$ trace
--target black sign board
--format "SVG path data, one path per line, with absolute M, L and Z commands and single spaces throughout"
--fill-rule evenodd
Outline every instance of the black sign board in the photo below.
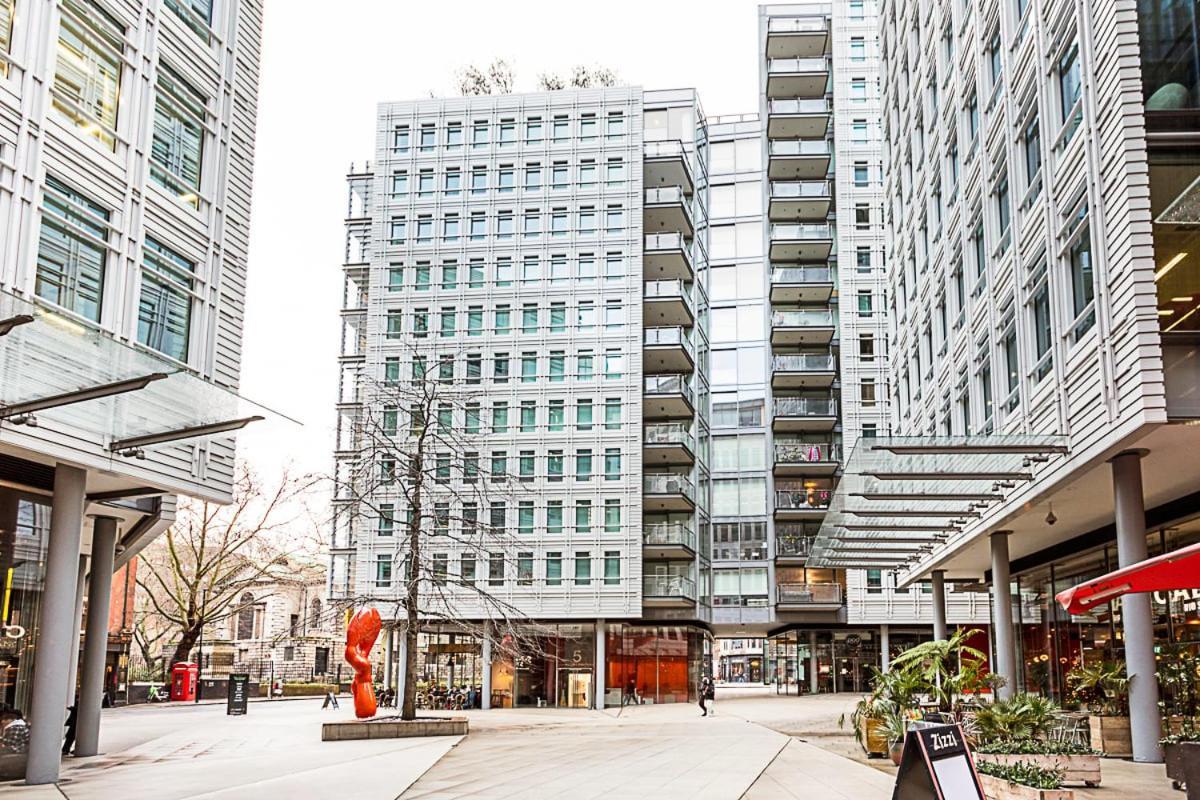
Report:
M 248 708 L 248 697 L 249 675 L 244 673 L 229 674 L 228 683 L 227 708 L 227 715 L 245 715 Z
M 893 794 L 893 800 L 985 800 L 985 796 L 959 724 L 948 725 L 921 723 L 914 723 L 906 735 L 903 753 Z

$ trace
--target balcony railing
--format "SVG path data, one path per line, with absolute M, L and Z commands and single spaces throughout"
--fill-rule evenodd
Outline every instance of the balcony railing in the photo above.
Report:
M 696 550 L 696 535 L 694 530 L 688 525 L 678 522 L 651 523 L 643 527 L 643 545 L 663 547 L 668 546 L 682 546 L 694 551 Z
M 789 311 L 773 311 L 772 316 L 772 326 L 780 328 L 816 328 L 833 327 L 835 323 L 832 312 L 827 310 L 793 310 Z
M 824 58 L 814 57 L 806 58 L 774 58 L 768 59 L 768 73 L 780 74 L 828 72 L 829 68 L 828 61 Z
M 833 282 L 833 272 L 829 267 L 813 266 L 803 266 L 799 267 L 775 267 L 771 273 L 771 284 L 820 284 Z
M 669 203 L 687 206 L 687 200 L 682 188 L 677 186 L 669 186 L 665 187 L 650 188 L 645 190 L 645 202 L 647 205 L 656 204 L 665 204 Z
M 837 416 L 837 404 L 833 398 L 811 397 L 775 397 L 774 402 L 774 417 L 826 417 Z
M 810 535 L 793 537 L 779 535 L 777 527 L 776 546 L 776 555 L 782 557 L 806 557 L 810 555 L 815 536 Z
M 674 375 L 663 375 L 661 376 L 646 376 L 644 380 L 644 393 L 650 395 L 683 394 L 689 401 L 693 400 L 693 391 L 686 376 Z
M 795 442 L 777 442 L 774 446 L 776 463 L 826 463 L 840 460 L 840 447 L 837 443 Z
M 691 480 L 687 475 L 671 474 L 645 474 L 643 482 L 644 494 L 654 495 L 675 494 L 680 494 L 694 501 L 695 489 Z
M 832 239 L 832 227 L 827 223 L 811 222 L 809 223 L 787 223 L 771 224 L 770 229 L 771 240 L 809 240 L 816 241 Z
M 768 113 L 776 115 L 804 115 L 827 114 L 831 112 L 831 104 L 827 98 L 797 98 L 793 99 L 781 99 L 768 101 Z
M 772 362 L 773 372 L 833 372 L 836 368 L 836 361 L 832 355 L 818 354 L 783 354 L 774 356 Z
M 773 181 L 770 185 L 770 196 L 774 199 L 829 199 L 832 195 L 832 186 L 830 181 Z
M 781 489 L 775 491 L 775 506 L 777 510 L 806 511 L 823 511 L 829 508 L 832 491 L 827 489 L 805 489 L 791 490 Z
M 649 251 L 672 250 L 683 250 L 685 254 L 689 255 L 687 242 L 683 235 L 677 232 L 665 232 L 667 233 L 650 234 L 645 237 L 645 241 L 644 250 Z
M 651 445 L 682 445 L 695 452 L 695 442 L 693 434 L 689 431 L 687 426 L 681 423 L 658 423 L 656 424 L 647 424 L 644 429 L 644 444 Z
M 794 605 L 815 604 L 840 604 L 842 600 L 841 584 L 785 583 L 781 583 L 776 586 L 778 604 Z
M 650 575 L 643 577 L 643 594 L 648 597 L 663 598 L 676 598 L 696 601 L 696 593 L 695 582 L 690 578 L 679 576 Z
M 816 157 L 832 155 L 832 146 L 828 140 L 820 139 L 806 139 L 804 140 L 774 140 L 769 143 L 769 155 L 784 157 L 789 156 L 802 157 L 807 156 Z
M 682 347 L 690 354 L 694 353 L 694 348 L 686 329 L 680 326 L 644 327 L 644 346 L 675 346 Z
M 827 24 L 825 18 L 821 17 L 771 17 L 768 22 L 768 33 L 819 33 L 827 30 Z

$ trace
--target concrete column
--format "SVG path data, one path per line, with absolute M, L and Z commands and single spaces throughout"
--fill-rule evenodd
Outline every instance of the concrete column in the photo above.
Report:
M 73 623 L 73 628 L 76 633 L 74 646 L 71 650 L 68 676 L 67 697 L 73 702 L 77 698 L 80 649 L 79 633 L 82 629 L 83 609 L 88 569 L 89 557 L 81 553 L 78 559 L 78 566 Z
M 108 639 L 108 628 L 115 548 L 118 536 L 117 519 L 112 517 L 95 517 L 93 527 L 91 567 L 88 588 L 88 612 L 81 689 L 79 699 L 75 753 L 79 756 L 89 756 L 98 754 L 100 718 L 101 714 Z
M 36 660 L 33 677 L 26 782 L 31 785 L 57 782 L 60 772 L 65 710 L 70 699 L 66 695 L 72 650 L 78 648 L 78 630 L 74 618 L 81 534 L 85 502 L 86 471 L 69 465 L 56 464 L 54 486 L 40 625 L 36 642 Z
M 809 663 L 809 673 L 810 693 L 817 694 L 819 685 L 818 678 L 817 639 L 817 634 L 815 630 L 809 632 L 809 648 L 810 652 Z
M 383 685 L 388 688 L 392 687 L 394 683 L 394 676 L 393 665 L 395 638 L 395 629 L 389 626 L 385 629 L 384 650 L 384 666 Z
M 944 578 L 944 570 L 934 570 L 931 574 L 934 640 L 944 641 L 948 639 L 946 612 L 946 602 Z
M 402 707 L 406 684 L 408 649 L 407 646 L 407 637 L 403 628 L 396 632 L 397 640 L 396 647 L 398 654 L 395 681 L 397 696 L 397 703 L 398 707 Z
M 595 708 L 602 711 L 605 706 L 606 676 L 606 625 L 605 620 L 600 619 L 596 621 L 595 634 Z
M 481 709 L 486 710 L 491 709 L 492 682 L 492 652 L 491 629 L 490 624 L 485 623 L 481 650 L 482 660 L 482 688 Z
M 1156 673 L 1153 621 L 1150 594 L 1125 594 L 1121 597 L 1123 634 L 1127 672 L 1129 679 L 1129 701 L 1133 756 L 1135 762 L 1161 762 L 1164 758 L 1158 742 L 1161 735 L 1161 723 L 1158 706 L 1159 694 Z M 1119 565 L 1122 569 L 1147 559 L 1144 501 L 1140 461 L 1145 451 L 1126 451 L 1112 459 L 1115 519 Z
M 880 639 L 881 671 L 888 672 L 890 665 L 890 629 L 888 624 L 880 624 Z
M 1008 539 L 1009 531 L 995 531 L 990 536 L 992 567 L 992 616 L 995 640 L 995 659 L 991 668 L 1006 680 L 1006 685 L 997 691 L 997 699 L 1009 699 L 1016 690 L 1017 681 L 1012 612 Z

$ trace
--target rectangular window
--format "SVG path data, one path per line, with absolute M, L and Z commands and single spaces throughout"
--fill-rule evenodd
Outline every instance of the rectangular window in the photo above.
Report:
M 433 150 L 436 144 L 436 130 L 433 123 L 422 123 L 419 133 L 419 151 L 426 152 Z
M 78 0 L 64 0 L 61 6 L 55 73 L 51 91 L 53 107 L 87 135 L 94 136 L 109 150 L 115 150 L 122 65 L 124 26 L 98 6 Z
M 406 125 L 399 125 L 394 129 L 393 136 L 393 149 L 398 153 L 404 153 L 408 152 L 410 145 L 410 128 Z
M 378 588 L 388 588 L 391 586 L 392 574 L 392 559 L 391 555 L 381 554 L 376 556 L 376 584 Z
M 604 551 L 604 585 L 619 585 L 621 581 L 620 566 L 620 551 Z
M 536 353 L 527 353 L 522 353 L 521 362 L 521 382 L 526 383 L 536 382 L 537 377 L 537 357 Z
M 479 149 L 487 147 L 489 140 L 489 124 L 487 120 L 477 120 L 473 122 L 472 135 L 472 148 Z
M 515 187 L 515 168 L 511 165 L 501 165 L 498 170 L 497 188 L 499 193 L 504 194 L 508 194 L 513 192 Z
M 550 500 L 547 505 L 547 533 L 554 535 L 560 535 L 563 530 L 563 505 L 561 500 Z
M 470 337 L 481 336 L 483 332 L 483 306 L 472 306 L 468 308 L 467 317 L 467 335 Z
M 461 122 L 448 122 L 446 130 L 446 148 L 449 150 L 455 150 L 463 148 L 464 138 L 463 126 Z
M 586 551 L 577 551 L 575 554 L 575 574 L 574 582 L 576 586 L 587 586 L 591 584 L 591 560 L 590 553 Z
M 593 425 L 593 402 L 589 399 L 579 399 L 577 403 L 576 427 L 580 430 L 591 430 Z
M 563 400 L 549 400 L 548 430 L 552 432 L 564 431 L 565 419 L 565 409 Z
M 213 20 L 212 10 L 213 0 L 164 0 L 164 5 L 181 18 L 185 24 L 205 43 L 209 43 L 211 34 L 210 26 Z M 11 0 L 0 0 L 0 9 L 7 4 L 11 10 L 12 4 Z M 3 34 L 3 18 L 0 16 L 0 34 Z
M 492 409 L 492 429 L 494 433 L 506 433 L 508 430 L 508 407 L 507 402 L 501 401 L 494 401 Z
M 506 383 L 509 378 L 509 360 L 506 353 L 498 353 L 493 356 L 493 380 L 497 383 Z
M 511 332 L 511 309 L 506 305 L 498 305 L 494 312 L 494 330 L 497 335 L 506 335 Z
M 381 536 L 389 536 L 393 535 L 395 527 L 394 505 L 389 503 L 379 505 L 379 516 L 377 526 L 377 533 Z
M 460 557 L 460 579 L 462 584 L 467 585 L 472 585 L 476 582 L 477 576 L 477 560 L 475 554 L 471 553 L 463 553 Z
M 566 332 L 566 304 L 563 302 L 553 302 L 550 308 L 550 333 L 554 334 Z
M 150 176 L 152 181 L 192 207 L 199 207 L 206 98 L 183 79 L 166 64 L 160 61 L 156 86 L 153 135 L 150 156 Z
M 432 196 L 435 186 L 433 169 L 421 169 L 418 175 L 417 194 L 421 197 L 425 197 Z
M 517 586 L 531 586 L 533 583 L 533 554 L 530 552 L 519 552 L 517 559 Z
M 621 500 L 618 498 L 609 498 L 605 500 L 604 509 L 604 529 L 606 533 L 619 533 L 621 528 Z
M 619 448 L 606 448 L 605 455 L 605 481 L 616 481 L 621 479 L 621 456 Z
M 457 196 L 461 194 L 462 186 L 462 174 L 460 168 L 447 168 L 445 175 L 445 192 L 447 196 Z
M 549 450 L 547 454 L 547 472 L 548 480 L 556 482 L 563 480 L 564 460 L 563 450 Z
M 446 338 L 451 338 L 455 335 L 456 317 L 456 310 L 452 307 L 446 307 L 441 309 L 440 316 L 440 336 Z
M 147 235 L 143 251 L 143 263 L 138 322 L 138 341 L 176 360 L 186 362 L 188 357 L 193 299 L 195 264 Z
M 99 322 L 103 298 L 110 224 L 110 212 L 52 177 L 47 176 L 43 200 L 35 289 L 38 296 L 95 322 Z
M 577 380 L 582 382 L 591 381 L 594 376 L 594 364 L 593 357 L 590 353 L 582 352 L 577 356 Z
M 525 433 L 535 432 L 536 428 L 536 400 L 521 401 L 520 412 L 520 432 Z
M 578 449 L 576 453 L 576 481 L 588 481 L 592 478 L 593 464 L 593 457 L 590 449 Z
M 526 165 L 525 172 L 525 191 L 540 191 L 542 187 L 542 170 L 540 164 L 536 163 L 531 163 Z
M 562 572 L 562 556 L 561 552 L 551 551 L 546 552 L 546 586 L 561 586 L 563 577 Z
M 535 455 L 534 451 L 528 450 L 522 450 L 519 454 L 518 463 L 520 480 L 525 481 L 533 481 L 535 470 Z
M 1076 340 L 1093 327 L 1095 320 L 1095 311 L 1093 306 L 1094 292 L 1094 277 L 1091 256 L 1091 247 L 1090 226 L 1085 223 L 1077 241 L 1070 249 L 1070 260 L 1073 308 L 1076 320 L 1073 330 L 1073 336 Z
M 569 184 L 569 168 L 566 162 L 556 162 L 552 165 L 551 176 L 551 189 L 566 189 Z
M 522 321 L 521 330 L 522 334 L 536 334 L 538 329 L 538 322 L 539 310 L 536 304 L 524 304 L 522 311 Z
M 1082 106 L 1080 102 L 1082 89 L 1081 66 L 1079 62 L 1077 45 L 1072 45 L 1061 58 L 1058 65 L 1058 73 L 1061 107 L 1061 121 L 1067 132 L 1063 138 L 1064 143 L 1070 140 L 1082 119 Z
M 878 569 L 871 569 L 866 571 L 866 585 L 868 594 L 882 594 L 882 571 Z
M 605 430 L 620 430 L 622 421 L 621 398 L 606 398 L 605 403 Z
M 490 552 L 488 559 L 488 585 L 495 587 L 504 585 L 504 554 L 501 552 Z
M 590 500 L 577 500 L 576 505 L 575 528 L 577 534 L 585 535 L 591 533 L 592 518 L 592 509 Z
M 561 351 L 551 351 L 549 359 L 549 380 L 552 382 L 563 382 L 565 379 L 565 354 Z

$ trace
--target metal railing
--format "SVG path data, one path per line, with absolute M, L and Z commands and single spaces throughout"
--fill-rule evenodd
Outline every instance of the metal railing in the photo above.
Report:
M 824 463 L 840 460 L 840 447 L 837 443 L 813 442 L 777 442 L 774 446 L 776 463 Z
M 683 205 L 687 210 L 687 201 L 686 196 L 682 188 L 678 186 L 668 186 L 651 188 L 645 190 L 645 205 L 658 204 L 676 203 Z
M 837 410 L 837 404 L 833 398 L 815 397 L 775 397 L 773 405 L 775 417 L 825 417 L 836 416 Z
M 667 375 L 665 376 L 646 376 L 644 380 L 644 393 L 650 395 L 683 394 L 690 402 L 694 401 L 694 393 L 686 376 L 676 375 Z
M 832 355 L 818 354 L 782 354 L 773 356 L 772 369 L 776 372 L 829 372 L 836 370 L 836 360 Z
M 694 348 L 686 329 L 680 326 L 659 326 L 644 328 L 644 346 L 680 346 L 690 354 L 694 354 Z
M 693 434 L 688 430 L 688 426 L 681 423 L 651 423 L 644 426 L 644 444 L 658 444 L 683 445 L 693 452 L 695 451 L 695 440 Z
M 842 600 L 841 584 L 793 583 L 781 583 L 776 585 L 777 602 L 781 604 L 801 605 L 806 604 L 840 604 Z
M 771 240 L 819 240 L 832 239 L 833 232 L 831 227 L 828 223 L 810 222 L 808 223 L 787 223 L 771 224 L 770 229 Z
M 689 526 L 680 522 L 661 522 L 643 526 L 643 544 L 651 546 L 682 546 L 695 552 L 697 543 L 695 531 Z
M 694 501 L 695 489 L 691 480 L 687 475 L 671 474 L 644 474 L 643 485 L 644 494 L 654 495 L 671 494 L 680 494 Z
M 769 155 L 774 156 L 831 156 L 833 151 L 831 143 L 824 139 L 805 139 L 803 140 L 773 140 L 769 142 Z
M 828 72 L 830 67 L 828 62 L 825 58 L 817 57 L 808 57 L 804 58 L 774 58 L 768 59 L 768 73 L 807 73 Z
M 810 555 L 815 536 L 810 535 L 802 536 L 780 536 L 777 527 L 776 544 L 776 555 L 783 557 L 806 557 Z
M 819 33 L 828 31 L 826 19 L 822 17 L 771 17 L 768 22 L 768 33 Z
M 773 311 L 772 316 L 772 327 L 808 327 L 812 328 L 833 327 L 835 323 L 832 312 L 827 310 L 794 310 L 790 311 Z
M 668 299 L 678 297 L 682 299 L 690 306 L 690 295 L 687 285 L 680 279 L 673 280 L 659 280 L 646 282 L 643 287 L 643 295 L 645 299 L 658 298 Z
M 820 284 L 833 282 L 833 272 L 829 267 L 815 266 L 802 266 L 798 267 L 774 267 L 771 272 L 771 284 Z
M 809 181 L 773 181 L 770 185 L 770 196 L 774 199 L 828 199 L 832 197 L 832 182 L 821 180 L 811 180 Z
M 683 250 L 685 254 L 690 256 L 686 240 L 682 234 L 677 232 L 669 232 L 646 235 L 645 239 L 644 251 L 673 250 Z
M 768 114 L 787 115 L 825 114 L 831 113 L 831 104 L 828 98 L 796 98 L 794 99 L 784 99 L 772 100 L 768 102 Z
M 696 597 L 695 583 L 692 579 L 682 576 L 660 575 L 643 576 L 643 594 L 648 597 L 677 598 L 695 601 Z
M 792 490 L 781 489 L 775 491 L 775 508 L 782 510 L 807 511 L 822 511 L 828 509 L 833 491 L 826 489 L 814 489 Z

